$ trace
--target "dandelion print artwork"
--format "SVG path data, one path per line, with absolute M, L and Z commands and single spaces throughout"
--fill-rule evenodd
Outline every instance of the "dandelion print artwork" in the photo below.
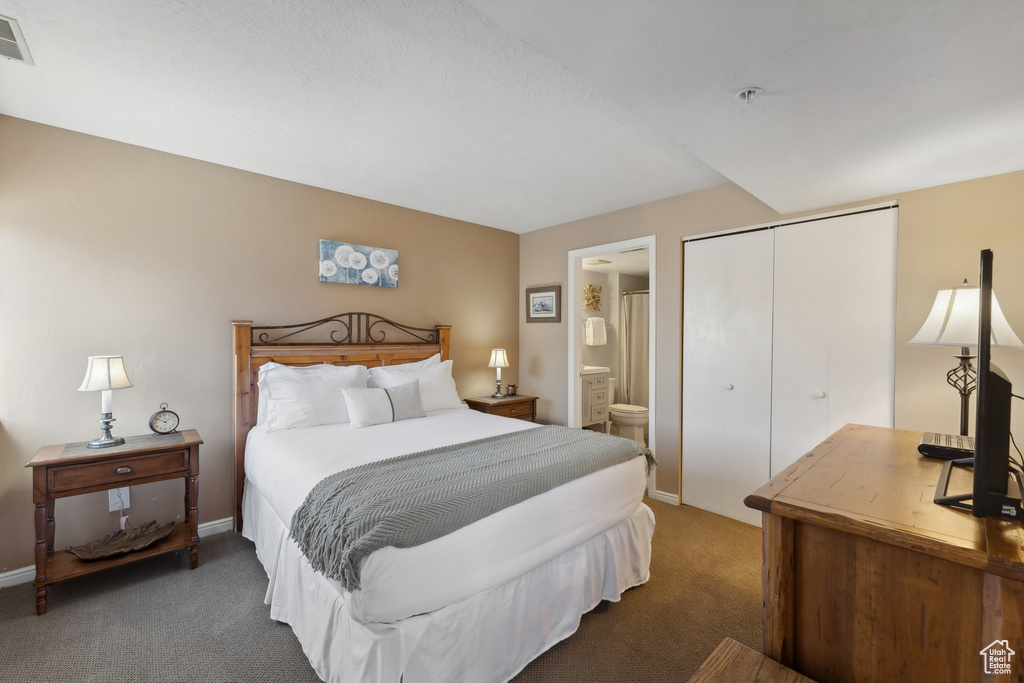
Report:
M 386 249 L 326 240 L 319 240 L 319 281 L 324 282 L 344 283 L 377 286 L 398 287 L 398 254 L 396 250 Z

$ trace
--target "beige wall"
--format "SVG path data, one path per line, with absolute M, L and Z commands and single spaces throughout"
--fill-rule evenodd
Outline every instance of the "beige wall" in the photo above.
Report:
M 148 418 L 163 401 L 180 414 L 183 428 L 197 428 L 206 442 L 201 449 L 200 523 L 231 515 L 231 320 L 237 318 L 272 324 L 299 322 L 351 310 L 370 311 L 413 325 L 451 324 L 457 385 L 463 398 L 493 392 L 494 371 L 486 367 L 490 347 L 507 347 L 513 364 L 502 377 L 515 383 L 518 369 L 518 235 L 58 129 L 0 115 L 0 574 L 32 564 L 34 539 L 31 472 L 23 467 L 40 445 L 92 439 L 98 434 L 99 395 L 77 391 L 89 355 L 124 354 L 134 387 L 114 393 L 115 435 L 146 434 Z M 321 283 L 317 281 L 318 240 L 323 238 L 398 249 L 402 277 L 398 289 Z M 108 513 L 105 493 L 57 501 L 57 547 L 88 541 L 116 530 L 116 514 Z M 167 521 L 181 514 L 183 485 L 178 481 L 131 488 L 132 521 Z
M 896 380 L 896 427 L 957 433 L 959 422 L 959 401 L 957 393 L 945 384 L 945 372 L 955 365 L 950 349 L 938 347 L 908 347 L 904 342 L 914 335 L 928 312 L 938 288 L 968 280 L 977 284 L 979 250 L 990 246 L 995 251 L 997 295 L 1005 314 L 1018 335 L 1024 335 L 1024 171 L 1000 176 L 921 190 L 860 203 L 866 205 L 896 198 L 899 202 Z M 728 184 L 526 234 L 521 239 L 520 270 L 521 286 L 561 284 L 566 307 L 567 251 L 649 235 L 656 236 L 657 347 L 656 438 L 658 462 L 656 490 L 674 496 L 680 491 L 681 429 L 681 240 L 689 236 L 766 223 L 781 217 L 737 186 Z M 542 397 L 538 410 L 543 420 L 564 424 L 567 419 L 567 325 L 526 324 L 520 301 L 521 386 Z M 994 350 L 993 358 L 1019 386 L 1024 384 L 1024 351 Z M 1024 424 L 1024 405 L 1014 404 L 1018 434 Z M 847 207 L 825 207 L 807 214 L 824 213 Z
M 1008 322 L 1020 338 L 1024 340 L 1024 170 L 1013 173 L 905 193 L 900 196 L 896 352 L 896 426 L 909 429 L 958 433 L 960 411 L 958 393 L 946 384 L 945 373 L 957 364 L 951 355 L 959 351 L 948 347 L 909 346 L 904 343 L 916 334 L 930 309 L 938 289 L 967 281 L 978 285 L 979 251 L 990 247 L 994 253 L 994 290 Z M 1024 350 L 993 349 L 992 358 L 1014 383 L 1017 395 L 1024 392 Z M 1016 435 L 1024 434 L 1024 402 L 1014 401 L 1012 422 Z M 973 434 L 974 405 L 972 397 L 971 413 Z

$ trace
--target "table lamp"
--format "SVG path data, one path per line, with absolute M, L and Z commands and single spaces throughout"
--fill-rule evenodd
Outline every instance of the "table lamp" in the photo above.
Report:
M 83 391 L 101 391 L 101 433 L 100 437 L 87 443 L 87 447 L 95 449 L 119 445 L 125 443 L 125 438 L 111 437 L 111 423 L 115 421 L 112 415 L 112 390 L 127 388 L 133 386 L 127 375 L 124 365 L 123 356 L 90 356 L 84 380 L 78 390 Z
M 954 356 L 960 363 L 947 373 L 947 382 L 959 391 L 961 398 L 961 415 L 960 434 L 967 436 L 969 419 L 969 397 L 976 387 L 977 373 L 971 361 L 975 358 L 969 348 L 978 344 L 979 286 L 968 285 L 966 279 L 963 285 L 939 290 L 929 314 L 921 328 L 907 344 L 961 347 L 961 353 Z M 992 348 L 1020 348 L 1024 346 L 1006 321 L 993 292 L 992 297 Z
M 488 367 L 496 368 L 497 377 L 496 378 L 496 392 L 490 396 L 493 398 L 502 398 L 501 385 L 501 369 L 504 367 L 509 367 L 506 350 L 502 348 L 492 349 L 490 360 Z

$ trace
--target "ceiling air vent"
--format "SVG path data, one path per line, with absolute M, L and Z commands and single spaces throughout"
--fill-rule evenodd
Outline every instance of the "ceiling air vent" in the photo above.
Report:
M 17 21 L 12 18 L 0 16 L 0 56 L 5 58 L 30 64 L 34 64 Z

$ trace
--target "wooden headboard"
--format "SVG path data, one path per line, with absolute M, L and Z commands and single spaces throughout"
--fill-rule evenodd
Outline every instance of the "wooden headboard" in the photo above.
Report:
M 413 327 L 395 322 L 374 314 L 353 311 L 305 323 L 274 326 L 255 326 L 248 320 L 233 320 L 234 377 L 233 382 L 233 445 L 235 478 L 234 485 L 234 525 L 236 533 L 242 530 L 242 498 L 245 476 L 244 462 L 246 438 L 257 418 L 258 402 L 257 378 L 260 365 L 271 362 L 287 365 L 305 366 L 318 364 L 380 366 L 399 364 L 423 360 L 440 352 L 442 361 L 449 358 L 451 325 L 438 325 L 428 328 Z

